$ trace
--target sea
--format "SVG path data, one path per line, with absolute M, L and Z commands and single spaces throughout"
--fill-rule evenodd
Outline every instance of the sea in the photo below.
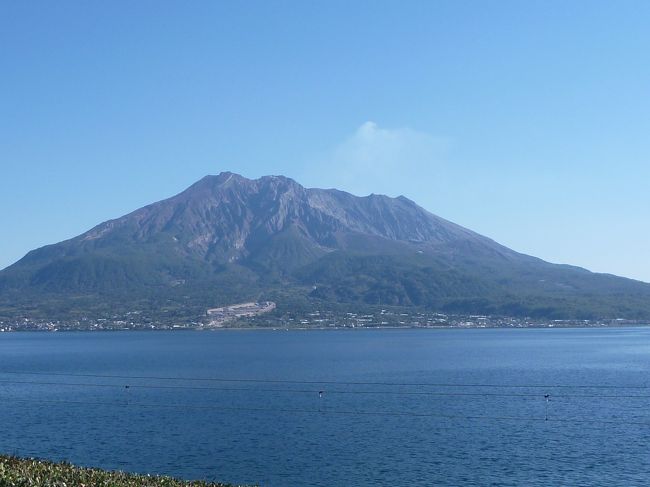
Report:
M 303 331 L 231 330 L 212 331 L 0 333 L 0 452 L 115 470 L 272 487 L 319 486 L 644 486 L 650 484 L 650 328 L 528 329 L 419 329 Z

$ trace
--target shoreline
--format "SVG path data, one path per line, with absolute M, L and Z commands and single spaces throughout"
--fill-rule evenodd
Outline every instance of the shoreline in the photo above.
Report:
M 366 331 L 423 330 L 490 330 L 561 329 L 614 329 L 637 328 L 650 328 L 650 322 L 646 323 L 605 324 L 581 325 L 576 324 L 568 325 L 550 325 L 505 326 L 387 326 L 365 327 L 333 326 L 323 327 L 272 327 L 250 326 L 207 328 L 203 327 L 171 328 L 138 328 L 116 329 L 55 329 L 51 330 L 43 329 L 24 329 L 0 330 L 0 335 L 4 333 L 72 333 L 143 332 L 149 333 L 166 332 L 203 332 L 256 331 L 281 332 L 298 331 L 302 332 L 319 331 L 340 331 L 361 332 Z

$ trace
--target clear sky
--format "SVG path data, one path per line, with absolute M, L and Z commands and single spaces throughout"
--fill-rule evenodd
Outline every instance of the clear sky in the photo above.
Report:
M 78 1 L 0 1 L 0 268 L 14 262 L 31 249 L 75 236 L 100 222 L 177 193 L 204 175 L 229 170 L 251 177 L 282 173 L 307 186 L 338 187 L 363 196 L 371 192 L 407 196 L 432 212 L 488 236 L 516 250 L 558 262 L 650 281 L 650 2 L 644 1 L 347 1 Z

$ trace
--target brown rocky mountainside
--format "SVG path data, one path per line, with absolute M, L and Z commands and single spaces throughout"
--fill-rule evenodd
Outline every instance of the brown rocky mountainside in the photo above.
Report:
M 650 285 L 609 275 L 595 274 L 579 268 L 552 264 L 518 253 L 476 233 L 433 215 L 405 197 L 392 198 L 380 195 L 359 197 L 333 189 L 309 189 L 284 176 L 268 176 L 253 180 L 226 171 L 216 176 L 207 176 L 179 194 L 104 223 L 75 238 L 32 251 L 15 264 L 0 272 L 0 301 L 20 312 L 26 300 L 32 303 L 46 302 L 59 311 L 70 307 L 70 299 L 77 299 L 75 306 L 99 300 L 138 307 L 166 302 L 171 307 L 186 307 L 197 310 L 238 300 L 255 299 L 278 292 L 321 303 L 357 303 L 423 307 L 450 311 L 558 317 L 650 317 Z

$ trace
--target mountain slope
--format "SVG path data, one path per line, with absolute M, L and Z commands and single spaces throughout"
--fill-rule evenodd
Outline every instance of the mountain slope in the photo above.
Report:
M 230 172 L 206 177 L 179 194 L 104 223 L 75 238 L 32 251 L 15 264 L 0 272 L 0 304 L 8 313 L 95 314 L 117 309 L 153 309 L 198 316 L 208 307 L 279 294 L 324 303 L 368 304 L 423 307 L 458 312 L 586 318 L 650 318 L 650 284 L 591 272 L 576 267 L 556 265 L 518 253 L 476 233 L 431 214 L 404 197 L 393 198 L 377 195 L 358 197 L 338 190 L 306 189 L 287 177 L 271 176 L 251 180 Z

